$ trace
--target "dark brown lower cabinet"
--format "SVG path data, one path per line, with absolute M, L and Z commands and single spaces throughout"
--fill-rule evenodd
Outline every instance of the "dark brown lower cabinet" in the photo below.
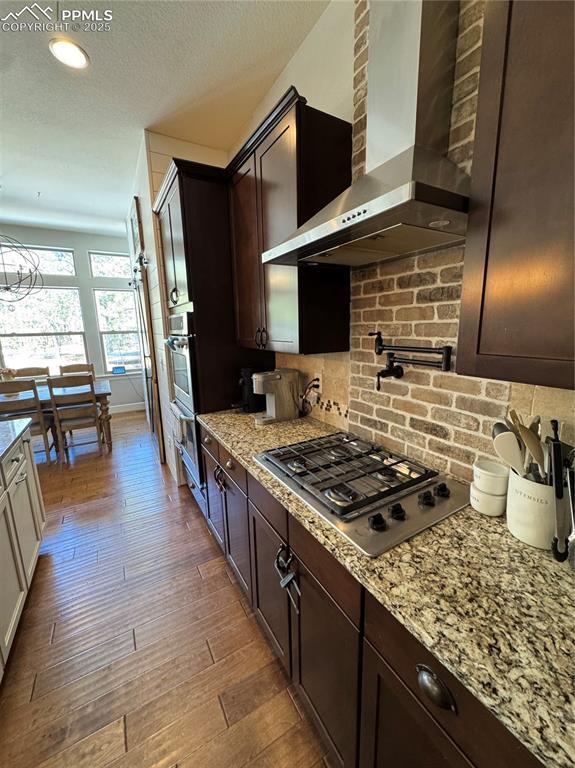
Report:
M 401 766 L 408 768 L 473 768 L 470 763 L 383 659 L 368 642 L 364 640 L 363 666 L 360 768 L 393 768 Z
M 220 481 L 224 489 L 226 532 L 226 543 L 225 550 L 229 561 L 240 583 L 247 595 L 251 597 L 251 579 L 248 506 L 247 497 L 228 475 L 222 471 Z
M 224 502 L 218 481 L 219 476 L 222 472 L 221 468 L 208 451 L 202 447 L 202 459 L 204 467 L 204 473 L 206 484 L 207 516 L 208 525 L 220 547 L 225 551 Z
M 224 470 L 227 454 L 209 434 L 203 434 L 202 452 L 207 488 L 208 524 L 251 602 L 258 620 L 299 694 L 300 701 L 324 738 L 331 765 L 341 768 L 542 768 L 540 763 L 399 621 L 362 587 L 348 571 L 249 474 L 246 479 L 247 496 Z M 243 474 L 233 467 L 241 483 Z
M 290 568 L 296 575 L 294 583 L 289 586 L 292 598 L 292 677 L 308 709 L 332 748 L 332 761 L 346 768 L 352 768 L 356 765 L 359 669 L 360 659 L 360 632 L 302 562 L 296 558 Z
M 291 672 L 290 651 L 290 620 L 288 595 L 280 586 L 280 577 L 274 566 L 276 557 L 287 550 L 285 542 L 259 512 L 253 504 L 249 501 L 249 516 L 252 553 L 252 603 L 258 619 L 288 674 Z

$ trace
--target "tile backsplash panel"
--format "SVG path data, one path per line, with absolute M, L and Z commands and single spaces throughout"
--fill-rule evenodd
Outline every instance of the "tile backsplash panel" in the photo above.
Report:
M 321 372 L 324 389 L 311 414 L 341 429 L 349 429 L 419 459 L 433 467 L 469 480 L 472 463 L 478 455 L 492 455 L 491 434 L 493 422 L 504 417 L 510 407 L 526 416 L 540 414 L 545 421 L 555 417 L 563 422 L 562 439 L 575 444 L 575 391 L 460 376 L 428 368 L 407 366 L 402 380 L 382 380 L 380 393 L 375 389 L 375 374 L 385 363 L 385 356 L 377 357 L 373 351 L 373 339 L 367 336 L 368 331 L 381 330 L 386 343 L 432 346 L 453 345 L 455 367 L 464 248 L 457 248 L 373 265 L 352 271 L 351 330 L 350 353 L 305 356 L 277 354 L 277 365 L 301 370 L 303 384 Z M 449 157 L 470 174 L 472 164 L 484 6 L 483 0 L 461 3 L 450 138 Z M 365 148 L 366 65 L 368 56 L 369 4 L 364 0 L 356 0 L 356 57 L 353 178 L 361 174 Z

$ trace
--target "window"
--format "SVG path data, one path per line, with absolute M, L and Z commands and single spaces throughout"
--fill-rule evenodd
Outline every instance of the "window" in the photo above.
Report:
M 38 262 L 40 271 L 43 276 L 49 275 L 74 276 L 76 273 L 74 259 L 74 251 L 65 249 L 54 249 L 26 246 L 28 250 L 35 256 Z
M 49 367 L 52 374 L 58 374 L 60 365 L 87 361 L 83 321 L 80 303 L 79 290 L 75 288 L 44 288 L 22 301 L 11 304 L 0 303 L 0 343 L 3 365 L 10 368 L 17 368 L 33 366 Z
M 131 263 L 129 255 L 125 254 L 121 254 L 97 252 L 89 252 L 92 277 L 125 278 L 129 279 L 133 276 Z
M 138 330 L 135 295 L 128 283 L 132 277 L 131 258 L 119 248 L 115 251 L 93 251 L 88 248 L 75 252 L 70 248 L 53 248 L 42 245 L 26 246 L 38 259 L 44 282 L 43 288 L 15 303 L 0 302 L 0 367 L 18 368 L 31 366 L 48 367 L 51 374 L 59 374 L 60 365 L 93 362 L 97 375 L 112 373 L 114 367 L 122 366 L 131 374 L 141 368 L 140 337 Z
M 127 370 L 133 370 L 140 367 L 140 349 L 137 328 L 136 310 L 133 290 L 94 290 L 99 327 L 103 347 L 106 371 L 111 371 L 114 366 L 125 366 Z

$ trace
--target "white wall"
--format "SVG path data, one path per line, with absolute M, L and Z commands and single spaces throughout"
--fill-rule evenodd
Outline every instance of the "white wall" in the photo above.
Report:
M 77 274 L 75 278 L 59 278 L 53 281 L 48 277 L 45 281 L 46 285 L 64 285 L 65 283 L 78 285 L 81 296 L 88 359 L 95 364 L 97 376 L 103 376 L 105 371 L 95 306 L 92 293 L 94 285 L 90 270 L 88 252 L 97 250 L 111 252 L 129 253 L 127 238 L 60 230 L 2 224 L 1 229 L 2 233 L 15 238 L 26 245 L 50 246 L 73 249 Z M 104 375 L 110 380 L 112 389 L 111 406 L 112 411 L 139 410 L 144 408 L 141 374 L 136 372 L 120 376 Z
M 310 106 L 351 122 L 353 113 L 353 59 L 354 37 L 354 0 L 332 0 L 265 96 L 259 104 L 229 154 L 230 160 L 288 88 L 294 85 Z

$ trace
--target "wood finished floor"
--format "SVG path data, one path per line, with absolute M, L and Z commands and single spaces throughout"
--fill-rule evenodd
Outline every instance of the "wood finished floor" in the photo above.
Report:
M 92 447 L 76 450 L 71 468 L 39 466 L 47 514 L 45 540 L 0 692 L 0 765 L 15 768 L 211 768 L 325 768 L 323 749 L 295 702 L 290 689 L 187 489 L 179 489 L 159 464 L 143 417 L 135 414 L 113 417 L 114 453 L 98 457 Z

